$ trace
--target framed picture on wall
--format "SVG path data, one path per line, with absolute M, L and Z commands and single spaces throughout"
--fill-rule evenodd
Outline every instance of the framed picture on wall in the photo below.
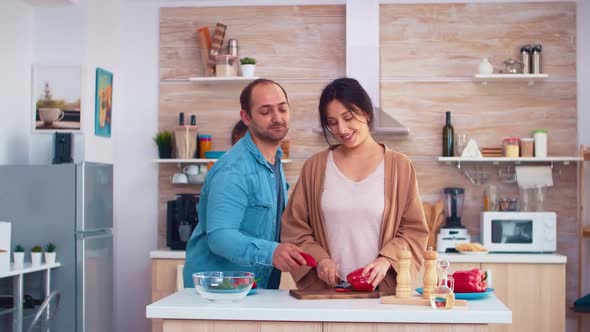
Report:
M 80 65 L 42 65 L 38 64 L 33 66 L 32 75 L 33 117 L 33 130 L 37 132 L 43 132 L 52 133 L 56 131 L 80 131 L 81 127 L 82 112 L 81 105 L 81 92 L 82 70 Z
M 97 68 L 96 71 L 95 105 L 95 136 L 111 137 L 112 106 L 113 74 L 105 69 Z

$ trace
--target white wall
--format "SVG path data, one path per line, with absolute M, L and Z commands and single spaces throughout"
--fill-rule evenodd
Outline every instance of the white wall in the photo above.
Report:
M 148 331 L 149 322 L 145 317 L 145 306 L 151 302 L 151 271 L 149 251 L 157 248 L 157 182 L 158 178 L 157 165 L 150 161 L 157 158 L 157 151 L 152 139 L 158 128 L 158 49 L 159 17 L 157 8 L 138 3 L 126 5 L 122 10 L 122 17 L 119 41 L 120 56 L 116 82 L 114 85 L 115 97 L 119 102 L 113 129 L 117 135 L 114 147 L 115 171 L 115 283 L 115 293 L 116 331 Z
M 33 59 L 32 63 L 44 65 L 60 64 L 65 65 L 82 65 L 81 131 L 74 136 L 74 159 L 77 163 L 81 160 L 113 163 L 113 138 L 98 137 L 94 135 L 95 77 L 95 69 L 98 65 L 112 72 L 115 65 L 118 48 L 114 47 L 117 41 L 120 12 L 118 8 L 118 1 L 110 0 L 101 1 L 95 0 L 82 0 L 75 6 L 40 8 L 34 9 L 33 38 Z M 31 133 L 30 163 L 50 163 L 53 152 L 53 133 Z M 113 121 L 116 117 L 116 99 L 113 98 Z
M 25 79 L 31 76 L 30 66 L 32 55 L 33 27 L 33 11 L 31 7 L 19 0 L 3 0 L 0 12 L 0 43 L 2 50 L 0 54 L 0 72 L 2 76 L 0 80 L 0 98 L 1 102 L 0 110 L 0 164 L 28 164 L 28 155 L 31 126 L 29 121 L 31 117 L 30 96 L 30 80 Z

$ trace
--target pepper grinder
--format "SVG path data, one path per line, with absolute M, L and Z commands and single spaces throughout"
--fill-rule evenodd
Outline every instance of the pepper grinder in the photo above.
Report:
M 424 252 L 424 265 L 423 288 L 423 292 L 422 297 L 425 299 L 430 299 L 430 295 L 437 285 L 437 279 L 436 265 L 438 256 L 437 252 L 432 250 L 432 247 L 429 247 L 427 251 Z
M 411 283 L 410 268 L 411 260 L 412 256 L 410 252 L 404 248 L 404 249 L 398 252 L 399 268 L 396 279 L 397 284 L 396 289 L 396 298 L 409 298 L 411 295 Z

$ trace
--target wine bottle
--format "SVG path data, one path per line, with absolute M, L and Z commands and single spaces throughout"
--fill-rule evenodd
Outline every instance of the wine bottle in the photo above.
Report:
M 185 113 L 181 112 L 179 114 L 179 120 L 178 124 L 181 126 L 183 126 L 185 124 L 184 119 L 184 114 Z
M 447 111 L 446 114 L 446 123 L 442 131 L 442 156 L 447 157 L 454 157 L 454 144 L 453 140 L 454 136 L 454 130 L 451 124 L 451 112 Z

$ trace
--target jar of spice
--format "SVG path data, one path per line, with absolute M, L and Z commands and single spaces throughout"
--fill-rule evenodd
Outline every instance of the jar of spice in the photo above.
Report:
M 521 138 L 520 141 L 520 153 L 521 157 L 533 157 L 534 142 L 534 138 Z
M 519 157 L 519 139 L 514 137 L 511 137 L 504 139 L 503 143 L 504 149 L 504 156 L 507 157 L 514 158 Z
M 199 157 L 201 158 L 205 158 L 205 153 L 211 150 L 212 146 L 211 135 L 205 134 L 201 135 L 199 135 Z

